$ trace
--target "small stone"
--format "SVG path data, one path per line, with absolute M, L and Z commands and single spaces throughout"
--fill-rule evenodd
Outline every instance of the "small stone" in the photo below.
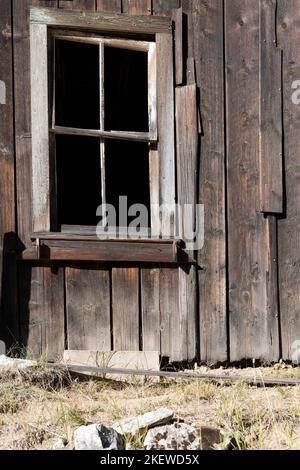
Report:
M 53 450 L 66 450 L 66 448 L 68 444 L 67 440 L 61 438 L 54 442 L 54 443 L 52 447 Z
M 144 442 L 144 446 L 146 450 L 201 450 L 200 436 L 197 429 L 185 423 L 175 423 L 175 424 L 163 426 L 152 429 L 148 432 Z
M 211 427 L 203 426 L 202 426 L 200 430 L 201 438 L 201 449 L 204 450 L 214 450 L 215 446 L 220 444 L 222 441 L 222 437 L 221 432 L 219 429 Z
M 153 412 L 146 413 L 146 414 L 124 420 L 115 424 L 113 427 L 119 434 L 128 436 L 133 437 L 139 434 L 142 434 L 150 429 L 154 427 L 172 422 L 174 415 L 173 411 L 169 409 L 165 408 L 161 408 Z
M 123 439 L 117 431 L 111 428 L 108 428 L 103 425 L 94 424 L 87 426 L 82 426 L 74 431 L 74 438 L 75 450 L 124 450 L 124 446 Z

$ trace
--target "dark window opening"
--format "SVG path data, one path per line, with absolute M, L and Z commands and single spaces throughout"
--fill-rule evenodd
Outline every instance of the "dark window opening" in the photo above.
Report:
M 148 53 L 94 44 L 82 43 L 56 38 L 55 51 L 55 126 L 53 130 L 56 134 L 55 158 L 57 214 L 53 214 L 56 219 L 53 225 L 96 226 L 102 218 L 96 216 L 97 209 L 104 201 L 115 206 L 117 216 L 116 225 L 124 226 L 119 217 L 119 198 L 126 195 L 128 208 L 137 204 L 145 206 L 147 215 L 141 227 L 150 227 L 151 216 L 150 211 L 149 143 L 131 141 L 131 132 L 149 132 L 148 85 Z M 123 140 L 112 140 L 89 136 L 88 129 L 122 131 L 129 134 Z M 128 216 L 128 224 L 138 217 L 138 213 L 134 216 Z M 99 117 L 104 108 L 104 121 Z M 104 60 L 103 67 L 99 67 L 102 59 Z M 76 128 L 75 132 L 67 128 Z
M 148 209 L 148 222 L 142 226 L 150 227 L 150 196 L 149 173 L 149 149 L 147 143 L 138 143 L 123 141 L 106 141 L 106 202 L 113 205 L 117 211 L 117 223 L 119 226 L 119 196 L 127 196 L 128 209 L 132 204 L 143 204 Z M 128 217 L 128 225 L 135 217 Z
M 105 47 L 105 75 L 104 79 L 105 95 L 105 130 L 111 130 L 145 132 L 149 131 L 148 102 L 148 58 L 147 53 L 143 52 L 107 47 Z
M 99 79 L 99 49 L 98 45 L 83 44 L 70 41 L 56 40 L 55 88 L 56 92 L 55 109 L 55 124 L 59 126 L 71 127 L 89 129 L 99 129 L 100 124 Z
M 60 225 L 80 225 L 95 226 L 97 223 L 96 211 L 101 202 L 101 180 L 100 157 L 100 143 L 98 138 L 75 136 L 56 136 L 56 159 L 57 181 L 57 194 L 58 220 Z

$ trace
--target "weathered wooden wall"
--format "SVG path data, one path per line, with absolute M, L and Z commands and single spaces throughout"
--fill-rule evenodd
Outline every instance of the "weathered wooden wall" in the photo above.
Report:
M 300 79 L 299 23 L 300 0 L 133 0 L 2 0 L 0 4 L 0 79 L 6 84 L 6 104 L 0 104 L 0 240 L 1 338 L 13 345 L 19 339 L 30 353 L 59 357 L 64 349 L 133 349 L 158 350 L 173 361 L 196 359 L 208 362 L 250 359 L 273 361 L 292 358 L 294 341 L 300 340 L 300 151 L 298 143 L 300 107 L 292 103 L 292 82 Z M 30 76 L 28 5 L 37 5 L 77 10 L 111 11 L 120 13 L 171 16 L 176 8 L 182 7 L 184 15 L 183 72 L 176 73 L 177 83 L 184 85 L 194 59 L 202 130 L 199 142 L 193 141 L 193 149 L 198 149 L 197 182 L 193 192 L 205 207 L 205 245 L 198 255 L 199 268 L 188 273 L 181 269 L 143 266 L 105 267 L 95 263 L 87 264 L 44 266 L 15 264 L 15 253 L 28 243 L 31 230 L 31 175 Z M 189 182 L 178 179 L 179 196 Z M 184 122 L 179 120 L 176 128 L 185 133 Z M 177 171 L 183 165 L 179 147 Z M 175 98 L 185 101 L 184 91 Z

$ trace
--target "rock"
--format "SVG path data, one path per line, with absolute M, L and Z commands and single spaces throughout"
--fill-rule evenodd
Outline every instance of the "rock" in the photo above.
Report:
M 68 445 L 68 443 L 66 439 L 63 439 L 61 438 L 59 439 L 53 443 L 52 449 L 55 450 L 66 450 Z
M 204 450 L 214 450 L 216 445 L 220 445 L 223 439 L 222 436 L 221 432 L 219 429 L 205 426 L 200 427 L 201 445 L 201 449 Z
M 87 426 L 82 426 L 74 431 L 74 438 L 75 450 L 124 450 L 124 445 L 122 437 L 114 429 L 105 427 L 106 426 L 95 424 Z
M 144 442 L 144 446 L 146 450 L 201 450 L 200 436 L 197 429 L 185 423 L 175 423 L 171 425 L 163 426 L 152 429 L 148 432 Z
M 119 434 L 131 437 L 144 433 L 150 429 L 157 426 L 169 423 L 173 420 L 174 414 L 172 410 L 165 408 L 160 408 L 158 410 L 141 415 L 134 418 L 127 419 L 120 422 L 116 423 L 113 427 Z
M 5 370 L 14 370 L 23 369 L 36 366 L 38 362 L 34 361 L 21 359 L 10 358 L 4 355 L 0 355 L 0 369 Z

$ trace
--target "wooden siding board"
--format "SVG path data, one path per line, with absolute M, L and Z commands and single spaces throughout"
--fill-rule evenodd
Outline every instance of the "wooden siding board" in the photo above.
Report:
M 119 350 L 138 351 L 140 346 L 139 312 L 139 269 L 135 268 L 112 268 L 112 301 L 113 323 L 113 349 L 117 351 Z
M 30 87 L 30 45 L 28 12 L 30 5 L 44 6 L 45 2 L 22 0 L 24 1 L 13 0 L 14 73 L 15 117 L 16 180 L 17 192 L 17 212 L 18 232 L 20 243 L 25 245 L 30 242 L 30 235 L 32 231 L 32 217 L 31 136 Z M 56 351 L 60 352 L 63 346 L 64 339 L 63 282 L 63 271 L 54 272 L 48 267 L 31 267 L 18 265 L 18 286 L 19 312 L 21 335 L 21 345 L 24 349 L 37 351 L 41 354 L 50 355 Z M 48 6 L 58 6 L 56 1 L 47 2 Z M 62 334 L 56 334 L 59 329 Z M 51 331 L 55 331 L 53 337 Z M 54 324 L 59 326 L 54 328 Z
M 153 14 L 156 15 L 160 15 L 171 16 L 173 10 L 178 8 L 182 5 L 180 0 L 152 0 L 153 6 Z
M 53 360 L 57 361 L 61 359 L 65 348 L 64 309 L 64 271 L 60 268 L 32 268 L 29 266 L 23 266 L 20 270 L 20 277 L 22 277 L 22 289 L 21 294 L 24 298 L 20 305 L 20 315 L 21 345 L 22 351 L 30 357 L 38 358 L 43 357 L 48 360 Z
M 196 224 L 195 207 L 197 196 L 198 141 L 197 88 L 195 82 L 194 84 L 176 88 L 176 110 L 177 166 L 178 202 L 181 208 L 181 213 L 178 221 L 179 225 L 179 234 L 180 238 L 191 244 L 191 235 L 195 233 Z M 197 272 L 194 266 L 181 266 L 178 273 L 179 279 L 179 297 L 181 330 L 181 337 L 177 339 L 182 343 L 183 356 L 191 360 L 195 359 L 197 355 L 197 307 L 196 303 L 197 297 Z
M 198 202 L 204 205 L 205 216 L 204 227 L 204 246 L 198 253 L 199 300 L 198 307 L 200 339 L 200 357 L 202 361 L 213 362 L 217 361 L 224 362 L 228 359 L 227 342 L 226 274 L 226 213 L 225 190 L 226 185 L 225 176 L 225 130 L 224 107 L 224 65 L 223 14 L 223 2 L 219 0 L 213 0 L 208 3 L 204 0 L 183 1 L 183 10 L 187 17 L 188 39 L 188 70 L 191 66 L 192 58 L 195 58 L 196 77 L 201 111 L 202 129 L 199 115 L 199 130 L 203 130 L 198 155 L 198 182 L 197 186 Z
M 0 3 L 0 54 L 1 74 L 0 78 L 2 83 L 1 91 L 0 114 L 0 207 L 0 340 L 4 341 L 8 349 L 13 345 L 18 342 L 18 318 L 16 298 L 17 298 L 17 288 L 16 281 L 17 277 L 15 260 L 17 240 L 15 217 L 15 180 L 14 167 L 15 163 L 14 146 L 14 115 L 13 92 L 13 63 L 11 9 L 11 2 L 6 1 Z
M 108 12 L 114 12 L 118 13 L 122 12 L 122 0 L 96 0 L 97 4 L 97 11 Z
M 260 109 L 260 205 L 258 209 L 267 213 L 283 213 L 283 139 L 282 106 L 282 52 L 276 45 L 276 33 L 275 29 L 276 9 L 277 1 L 273 0 L 271 2 L 264 0 L 260 0 Z
M 300 33 L 298 26 L 300 19 L 300 0 L 281 0 L 278 4 L 277 29 L 279 47 L 283 48 L 283 112 L 284 120 L 285 178 L 286 204 L 284 217 L 278 220 L 279 273 L 280 310 L 282 339 L 282 355 L 284 360 L 293 360 L 293 353 L 298 360 L 299 356 L 300 322 L 300 238 L 299 234 L 300 218 L 300 150 L 299 146 L 300 124 L 300 106 L 292 102 L 292 95 L 296 90 L 291 87 L 294 81 L 299 80 L 300 74 L 300 51 L 299 47 Z
M 66 267 L 66 295 L 67 323 L 68 349 L 75 350 L 88 350 L 107 351 L 111 350 L 110 306 L 110 275 L 108 270 L 96 269 L 92 266 L 85 269 L 81 266 L 75 267 Z
M 151 15 L 152 13 L 152 0 L 122 0 L 123 9 L 123 13 L 134 15 Z
M 113 33 L 126 33 L 151 35 L 158 33 L 171 34 L 172 30 L 171 22 L 169 18 L 161 17 L 154 18 L 150 16 L 146 18 L 142 15 L 138 16 L 134 14 L 134 18 L 129 15 L 112 15 L 108 13 L 93 12 L 87 11 L 79 11 L 72 10 L 40 8 L 32 8 L 30 12 L 30 22 L 36 24 L 46 24 L 51 27 L 80 29 L 88 31 L 104 31 Z
M 159 293 L 159 269 L 141 269 L 141 297 L 142 319 L 142 340 L 143 350 L 148 351 L 160 351 L 160 316 Z
M 277 307 L 272 312 L 268 311 L 270 286 L 270 239 L 267 235 L 269 230 L 268 220 L 256 210 L 259 199 L 259 27 L 259 9 L 255 9 L 245 0 L 233 0 L 230 4 L 226 3 L 225 13 L 226 21 L 226 54 L 227 118 L 227 158 L 228 198 L 228 251 L 230 338 L 230 361 L 238 361 L 246 359 L 278 360 L 279 348 Z M 276 289 L 275 285 L 270 289 Z

